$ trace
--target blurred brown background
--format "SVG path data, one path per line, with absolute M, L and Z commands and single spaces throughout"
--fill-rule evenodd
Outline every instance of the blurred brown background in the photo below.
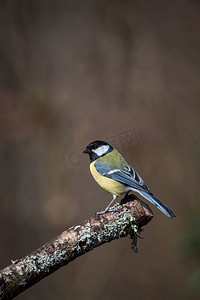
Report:
M 114 145 L 136 169 L 154 193 L 176 213 L 176 219 L 170 220 L 151 205 L 155 215 L 153 220 L 145 229 L 142 235 L 144 239 L 139 241 L 139 253 L 135 254 L 130 248 L 131 241 L 127 238 L 107 244 L 81 257 L 20 295 L 16 299 L 68 299 L 72 300 L 87 299 L 139 299 L 197 299 L 200 285 L 200 219 L 199 164 L 200 150 L 199 127 L 199 88 L 200 36 L 199 1 L 176 0 L 172 1 L 108 1 L 14 0 L 0 2 L 0 132 L 1 136 L 0 159 L 0 202 L 0 258 L 1 268 L 10 263 L 11 259 L 21 258 L 72 225 L 81 222 L 106 206 L 112 197 L 96 185 L 89 172 L 89 158 L 81 154 L 84 147 L 93 140 L 104 139 Z

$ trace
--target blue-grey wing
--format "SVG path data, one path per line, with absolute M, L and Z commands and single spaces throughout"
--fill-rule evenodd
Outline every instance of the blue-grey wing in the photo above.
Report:
M 108 165 L 107 165 L 102 162 L 98 162 L 98 160 L 95 164 L 95 166 L 98 172 L 102 175 L 122 183 L 133 188 L 137 190 L 144 191 L 148 193 L 150 193 L 149 189 L 148 188 L 144 183 L 144 182 L 137 172 L 127 163 L 123 169 L 119 169 L 115 168 L 116 169 L 110 169 Z

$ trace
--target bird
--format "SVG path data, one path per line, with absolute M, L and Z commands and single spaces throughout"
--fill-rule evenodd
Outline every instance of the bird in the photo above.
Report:
M 116 209 L 111 207 L 112 203 L 115 201 L 118 196 L 125 194 L 125 198 L 130 191 L 136 192 L 145 198 L 153 204 L 163 213 L 168 217 L 171 218 L 175 217 L 175 214 L 151 192 L 137 172 L 135 171 L 133 167 L 128 164 L 121 154 L 108 143 L 104 141 L 97 141 L 99 140 L 89 143 L 83 153 L 89 154 L 90 160 L 90 171 L 95 180 L 103 189 L 112 194 L 113 198 L 105 209 L 96 213 L 100 215 L 112 211 L 116 211 Z

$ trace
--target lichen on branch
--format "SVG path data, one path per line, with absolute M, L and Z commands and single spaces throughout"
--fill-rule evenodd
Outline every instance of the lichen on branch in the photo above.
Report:
M 130 236 L 133 241 L 132 246 L 137 253 L 137 247 L 136 243 L 138 234 L 142 226 L 146 225 L 151 220 L 153 216 L 152 212 L 147 205 L 133 195 L 129 195 L 126 200 L 127 202 L 123 204 L 115 204 L 116 211 L 107 213 L 102 215 L 97 215 L 89 219 L 78 225 L 73 226 L 52 240 L 33 252 L 21 259 L 13 261 L 11 265 L 5 268 L 0 271 L 0 299 L 11 299 L 39 281 L 52 273 L 61 267 L 72 261 L 76 258 L 86 253 L 103 244 L 122 237 Z

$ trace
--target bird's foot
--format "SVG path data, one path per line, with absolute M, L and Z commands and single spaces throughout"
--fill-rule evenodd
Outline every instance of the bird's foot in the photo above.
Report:
M 115 208 L 109 208 L 98 212 L 96 212 L 96 215 L 100 215 L 108 212 L 115 212 L 119 211 Z

